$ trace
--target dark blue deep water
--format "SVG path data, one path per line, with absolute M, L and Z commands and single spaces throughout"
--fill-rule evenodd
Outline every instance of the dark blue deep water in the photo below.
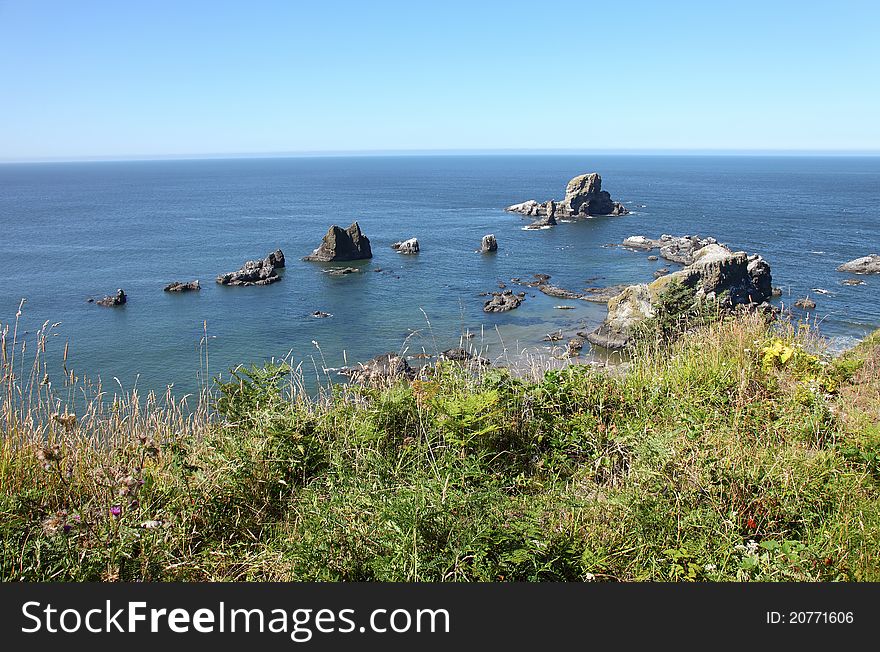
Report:
M 763 254 L 787 303 L 811 293 L 824 333 L 845 344 L 880 326 L 880 277 L 863 277 L 868 285 L 847 287 L 836 265 L 880 249 L 880 158 L 838 157 L 565 156 L 429 156 L 113 162 L 0 165 L 0 323 L 12 323 L 22 297 L 27 299 L 19 328 L 31 338 L 46 320 L 59 322 L 49 348 L 50 371 L 59 370 L 63 343 L 70 341 L 69 366 L 79 374 L 131 388 L 161 389 L 171 383 L 182 392 L 196 388 L 204 321 L 209 335 L 210 374 L 240 363 L 290 355 L 308 369 L 342 364 L 406 346 L 411 353 L 457 345 L 462 330 L 478 331 L 490 355 L 540 346 L 543 334 L 560 327 L 568 333 L 599 324 L 605 306 L 554 299 L 533 291 L 520 309 L 500 315 L 483 314 L 481 292 L 497 289 L 498 282 L 539 272 L 551 274 L 557 285 L 575 290 L 589 286 L 650 280 L 659 263 L 648 263 L 646 254 L 602 246 L 635 234 L 711 235 L 735 248 Z M 634 211 L 630 216 L 598 218 L 541 231 L 523 231 L 524 220 L 501 209 L 514 202 L 562 197 L 567 179 L 592 170 L 602 174 L 604 188 Z M 366 273 L 333 278 L 322 271 L 328 266 L 298 260 L 317 246 L 330 223 L 346 226 L 356 219 L 373 244 L 374 259 L 360 265 Z M 289 259 L 282 281 L 268 287 L 232 288 L 217 286 L 213 277 L 280 247 Z M 119 309 L 100 308 L 85 300 L 114 292 L 120 286 L 129 294 L 129 304 Z M 202 282 L 202 292 L 172 296 L 161 291 L 166 282 L 196 278 Z M 413 235 L 421 240 L 420 256 L 398 256 L 388 245 Z M 473 253 L 485 233 L 495 233 L 501 249 L 494 257 Z M 334 314 L 329 320 L 310 317 L 316 309 Z M 560 303 L 578 306 L 574 311 L 554 310 Z

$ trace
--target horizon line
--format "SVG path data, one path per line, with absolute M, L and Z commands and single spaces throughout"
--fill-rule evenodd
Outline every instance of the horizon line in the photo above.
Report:
M 439 156 L 518 156 L 522 155 L 545 156 L 559 155 L 578 156 L 586 155 L 637 156 L 697 156 L 701 155 L 730 156 L 874 157 L 880 155 L 880 150 L 870 149 L 780 149 L 718 148 L 610 148 L 590 149 L 568 148 L 517 148 L 433 149 L 420 149 L 309 150 L 250 152 L 217 152 L 170 154 L 145 154 L 56 156 L 15 158 L 0 158 L 0 164 L 163 161 L 298 158 Z

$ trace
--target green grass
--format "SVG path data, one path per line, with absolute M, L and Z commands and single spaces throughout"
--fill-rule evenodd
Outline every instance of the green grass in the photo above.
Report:
M 499 369 L 475 372 L 450 363 L 435 366 L 421 379 L 384 388 L 340 386 L 318 400 L 305 397 L 285 364 L 250 370 L 217 389 L 212 410 L 199 408 L 192 417 L 172 402 L 129 400 L 106 409 L 75 404 L 76 424 L 49 413 L 67 413 L 55 394 L 22 407 L 23 391 L 5 391 L 0 460 L 0 576 L 6 580 L 417 580 L 421 581 L 880 580 L 880 368 L 880 338 L 876 335 L 842 358 L 830 359 L 808 330 L 768 326 L 757 318 L 738 318 L 692 330 L 671 343 L 636 350 L 627 373 L 602 373 L 581 365 L 546 372 L 539 382 L 522 381 Z

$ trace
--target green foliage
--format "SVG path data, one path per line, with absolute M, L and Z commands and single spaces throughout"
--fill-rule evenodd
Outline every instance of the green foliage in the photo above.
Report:
M 445 364 L 420 379 L 387 387 L 342 387 L 320 400 L 306 400 L 285 389 L 286 364 L 236 370 L 234 380 L 217 385 L 216 415 L 195 434 L 161 424 L 158 413 L 147 414 L 136 437 L 125 435 L 102 447 L 84 439 L 67 439 L 55 451 L 42 442 L 0 450 L 0 577 L 12 580 L 130 580 L 571 581 L 880 580 L 880 487 L 879 372 L 869 363 L 877 348 L 864 346 L 845 358 L 829 360 L 813 352 L 801 335 L 771 329 L 759 320 L 727 320 L 690 332 L 700 320 L 684 290 L 676 287 L 664 300 L 657 332 L 679 333 L 662 348 L 640 352 L 623 375 L 576 366 L 550 371 L 532 383 L 499 368 L 479 373 Z
M 636 339 L 665 342 L 673 341 L 684 333 L 717 321 L 721 315 L 721 305 L 725 295 L 720 296 L 713 300 L 706 299 L 697 300 L 695 289 L 675 279 L 667 284 L 653 305 L 655 315 L 639 324 L 635 332 Z

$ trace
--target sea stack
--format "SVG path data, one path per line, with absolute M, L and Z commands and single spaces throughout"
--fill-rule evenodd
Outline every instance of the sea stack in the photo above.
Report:
M 494 234 L 488 234 L 482 237 L 480 252 L 483 253 L 495 252 L 498 248 L 497 240 Z
M 560 201 L 550 200 L 543 203 L 532 200 L 509 206 L 504 210 L 520 213 L 532 217 L 575 218 L 602 215 L 624 215 L 629 212 L 621 203 L 612 200 L 609 193 L 601 189 L 601 176 L 597 173 L 590 173 L 576 176 L 568 182 L 565 193 L 565 197 Z
M 354 222 L 346 230 L 336 225 L 331 226 L 319 246 L 311 254 L 304 257 L 303 261 L 320 262 L 345 261 L 373 258 L 369 239 L 362 233 L 358 223 Z

